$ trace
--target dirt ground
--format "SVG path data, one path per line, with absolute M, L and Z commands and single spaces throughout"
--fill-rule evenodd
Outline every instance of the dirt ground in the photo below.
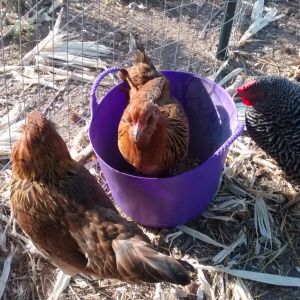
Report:
M 113 49 L 113 54 L 103 59 L 108 67 L 126 65 L 128 61 L 128 37 L 130 32 L 139 36 L 157 67 L 161 69 L 181 70 L 204 76 L 212 75 L 223 63 L 215 58 L 224 7 L 222 0 L 200 1 L 183 0 L 149 1 L 140 1 L 146 8 L 128 9 L 128 1 L 75 1 L 64 1 L 62 30 L 78 41 L 96 41 Z M 291 189 L 278 170 L 266 167 L 253 158 L 273 163 L 245 134 L 235 146 L 243 145 L 247 152 L 244 158 L 233 150 L 229 153 L 226 166 L 234 169 L 225 172 L 222 185 L 208 211 L 228 218 L 210 218 L 202 216 L 186 225 L 226 245 L 234 242 L 240 232 L 244 232 L 246 242 L 238 247 L 220 264 L 238 269 L 296 277 L 300 278 L 300 225 L 299 212 L 284 209 L 287 194 Z M 238 48 L 234 46 L 250 24 L 252 1 L 239 1 L 229 51 L 231 59 L 228 65 L 219 76 L 219 80 L 235 68 L 244 68 L 242 76 L 246 79 L 252 76 L 266 74 L 293 77 L 296 71 L 291 65 L 300 50 L 300 10 L 297 0 L 266 1 L 264 5 L 276 8 L 283 17 L 264 28 L 243 46 Z M 17 103 L 25 103 L 25 113 L 36 109 L 43 110 L 47 107 L 48 116 L 57 123 L 60 132 L 68 143 L 81 128 L 90 121 L 89 98 L 91 83 L 70 80 L 62 93 L 40 85 L 28 86 L 21 81 L 12 80 L 14 75 L 8 76 L 1 75 L 0 118 Z M 46 299 L 53 286 L 56 270 L 40 256 L 30 254 L 21 247 L 13 259 L 12 268 L 3 299 Z M 79 276 L 72 278 L 61 299 L 153 299 L 155 285 L 132 285 L 112 280 L 98 280 Z M 145 230 L 152 238 L 158 249 L 178 258 L 187 257 L 195 259 L 206 265 L 213 265 L 212 259 L 221 249 L 205 243 L 183 233 L 171 242 L 164 239 L 179 229 L 175 229 Z M 52 13 L 53 20 L 33 25 L 25 32 L 10 35 L 1 40 L 1 55 L 2 65 L 18 65 L 20 60 L 39 41 L 46 36 L 54 24 L 59 8 Z M 254 201 L 245 194 L 260 191 L 269 195 L 266 200 L 273 221 L 272 225 L 275 244 L 266 243 L 259 253 L 254 253 L 257 234 L 254 222 Z M 244 279 L 245 288 L 251 296 L 242 299 L 300 299 L 300 289 L 263 284 Z M 213 287 L 216 299 L 239 299 L 234 288 L 236 277 L 218 272 L 204 272 L 209 284 Z M 165 299 L 214 299 L 206 294 L 201 298 L 202 286 L 196 274 L 192 274 L 194 283 L 188 290 L 165 284 L 161 285 Z M 2 213 L 9 217 L 8 196 L 10 168 L 7 160 L 0 161 L 0 184 Z M 224 199 L 239 199 L 242 204 L 223 211 L 217 209 Z M 34 6 L 34 1 L 22 1 L 20 12 L 22 16 Z M 70 112 L 76 112 L 84 121 L 74 124 L 70 119 Z M 23 245 L 22 241 L 13 237 L 9 228 L 7 240 Z M 52 1 L 42 1 L 38 8 L 49 9 Z M 95 77 L 102 69 L 95 67 L 86 71 Z M 106 94 L 108 87 L 99 87 L 99 98 Z M 1 252 L 0 267 L 8 253 Z M 11 1 L 11 10 L 16 12 L 16 1 Z M 239 194 L 236 187 L 247 192 Z M 108 80 L 113 87 L 113 82 Z

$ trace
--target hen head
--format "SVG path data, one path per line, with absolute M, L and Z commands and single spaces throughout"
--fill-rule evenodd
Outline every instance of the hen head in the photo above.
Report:
M 270 105 L 279 101 L 287 96 L 294 88 L 294 83 L 285 78 L 276 76 L 261 76 L 248 82 L 237 88 L 237 93 L 240 97 L 241 101 L 248 106 L 254 106 L 262 101 L 269 101 Z
M 241 101 L 246 105 L 249 106 L 253 106 L 255 102 L 255 100 L 264 96 L 264 93 L 262 89 L 258 87 L 257 81 L 256 80 L 252 80 L 248 82 L 237 88 L 237 93 L 240 97 Z
M 136 144 L 138 148 L 142 148 L 147 146 L 151 141 L 151 139 L 154 133 L 163 120 L 162 121 L 162 116 L 158 106 L 152 102 L 143 101 L 145 102 L 134 102 L 131 106 L 129 112 L 128 121 L 130 125 L 130 132 L 131 140 Z
M 20 138 L 13 147 L 12 156 L 12 164 L 13 172 L 22 178 L 38 180 L 52 176 L 72 160 L 66 145 L 55 129 L 55 125 L 50 121 L 40 112 L 31 112 L 26 119 L 26 123 L 22 128 L 22 133 Z
M 128 121 L 131 125 L 131 138 L 138 148 L 146 147 L 150 142 L 153 135 L 159 126 L 163 125 L 164 121 L 164 118 L 160 110 L 158 105 L 156 104 L 164 93 L 165 89 L 164 88 L 168 83 L 165 77 L 158 77 L 149 81 L 140 88 L 138 92 L 134 96 L 130 104 L 129 115 L 129 119 Z

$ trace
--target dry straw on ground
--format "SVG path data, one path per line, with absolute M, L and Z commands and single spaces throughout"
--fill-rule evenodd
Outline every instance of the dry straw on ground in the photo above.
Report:
M 146 23 L 148 13 L 144 6 L 133 5 L 125 6 L 118 1 L 108 1 L 100 4 L 104 33 L 112 22 L 111 35 L 101 43 L 93 38 L 78 38 L 78 24 L 71 25 L 68 32 L 62 23 L 67 10 L 74 19 L 82 7 L 76 2 L 62 9 L 63 1 L 54 1 L 51 5 L 35 12 L 32 16 L 26 14 L 18 21 L 7 8 L 2 17 L 11 20 L 2 23 L 5 29 L 2 33 L 5 38 L 19 34 L 20 23 L 30 29 L 38 19 L 53 21 L 53 29 L 41 40 L 36 48 L 32 47 L 19 59 L 9 58 L 9 62 L 0 67 L 2 85 L 0 103 L 0 198 L 1 202 L 0 221 L 1 274 L 0 281 L 0 298 L 7 299 L 95 299 L 269 299 L 296 299 L 300 297 L 300 223 L 299 202 L 295 188 L 285 181 L 275 162 L 265 155 L 250 139 L 246 133 L 233 144 L 228 155 L 219 189 L 207 211 L 200 217 L 190 223 L 168 230 L 155 231 L 143 228 L 158 249 L 175 257 L 184 259 L 194 265 L 193 284 L 186 288 L 166 284 L 150 285 L 131 285 L 113 280 L 99 280 L 79 275 L 73 278 L 66 276 L 57 270 L 40 255 L 10 217 L 9 201 L 9 185 L 11 173 L 9 158 L 12 143 L 17 139 L 20 125 L 24 122 L 24 105 L 28 111 L 38 108 L 49 114 L 60 126 L 61 132 L 68 142 L 73 157 L 79 161 L 89 157 L 91 148 L 88 142 L 87 133 L 89 113 L 87 100 L 91 82 L 96 74 L 110 66 L 122 63 L 127 51 L 125 46 L 130 27 L 139 34 L 148 34 L 153 48 L 161 46 L 161 41 L 154 40 L 164 26 L 170 30 L 165 35 L 171 40 L 177 38 L 183 46 L 176 48 L 178 69 L 185 69 L 208 76 L 222 85 L 234 96 L 234 89 L 250 75 L 266 72 L 273 74 L 289 75 L 297 79 L 300 63 L 297 53 L 292 46 L 276 58 L 271 57 L 268 49 L 253 50 L 252 45 L 259 29 L 263 33 L 258 38 L 268 40 L 268 33 L 279 38 L 282 44 L 285 36 L 265 25 L 271 21 L 286 22 L 286 14 L 292 15 L 279 6 L 268 9 L 262 10 L 262 1 L 256 1 L 253 11 L 251 2 L 242 1 L 238 11 L 238 18 L 228 61 L 221 63 L 214 59 L 213 52 L 216 48 L 218 31 L 207 31 L 218 23 L 223 1 L 212 1 L 211 18 L 206 21 L 207 11 L 200 17 L 205 21 L 200 25 L 193 18 L 173 17 L 171 10 L 168 16 L 157 9 L 155 0 L 151 12 L 152 32 L 146 32 L 142 24 Z M 104 178 L 95 161 L 88 161 L 86 166 L 104 188 L 110 194 Z M 161 57 L 157 63 L 172 68 L 173 61 L 167 61 L 171 50 L 167 53 L 152 51 L 153 57 Z M 92 20 L 95 16 L 87 10 L 94 7 L 94 2 L 86 1 L 86 15 Z M 70 110 L 81 116 L 70 127 L 69 116 Z M 113 48 L 119 43 L 124 56 L 113 57 L 118 54 Z M 178 24 L 185 33 L 184 37 L 172 29 Z M 114 78 L 108 78 L 103 85 L 112 86 Z M 189 66 L 182 64 L 181 58 L 187 56 Z M 198 70 L 190 61 L 199 59 Z M 204 1 L 202 8 L 206 9 L 211 3 Z M 133 15 L 138 25 L 130 24 Z M 283 56 L 287 59 L 287 64 L 282 65 Z M 188 0 L 186 7 L 191 6 L 191 12 L 194 8 Z M 121 28 L 120 32 L 115 31 L 119 23 Z M 274 49 L 284 47 L 271 44 Z M 165 1 L 171 5 L 178 1 Z M 199 25 L 203 27 L 199 38 Z M 258 41 L 258 45 L 264 45 L 264 41 Z M 286 32 L 293 27 L 285 27 Z M 203 37 L 207 41 L 203 47 Z M 116 40 L 111 44 L 113 35 Z M 36 99 L 37 89 L 40 95 Z

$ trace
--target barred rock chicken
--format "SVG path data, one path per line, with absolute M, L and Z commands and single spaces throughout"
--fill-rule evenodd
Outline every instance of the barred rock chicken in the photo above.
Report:
M 250 136 L 256 143 L 260 147 L 275 160 L 285 173 L 287 178 L 300 185 L 300 85 L 287 79 L 280 77 L 264 76 L 246 83 L 237 89 L 237 92 L 244 104 L 248 106 L 246 110 L 246 127 Z
M 158 72 L 149 58 L 146 54 L 142 45 L 131 37 L 131 46 L 134 59 L 134 65 L 120 72 L 120 77 L 128 82 L 130 88 L 129 93 L 129 102 L 124 112 L 119 125 L 118 132 L 118 143 L 119 149 L 124 158 L 141 173 L 147 176 L 156 176 L 167 170 L 174 165 L 175 162 L 182 160 L 187 156 L 189 140 L 189 128 L 188 121 L 183 108 L 179 102 L 171 94 L 168 79 Z
M 151 246 L 147 237 L 135 223 L 125 220 L 117 211 L 110 200 L 87 169 L 72 159 L 63 140 L 57 132 L 53 123 L 49 121 L 39 111 L 29 114 L 21 137 L 14 146 L 12 156 L 12 170 L 11 201 L 13 213 L 19 225 L 37 247 L 58 267 L 68 274 L 84 273 L 102 278 L 113 278 L 131 282 L 156 282 L 165 281 L 177 284 L 185 285 L 190 282 L 187 272 L 179 262 L 155 251 Z

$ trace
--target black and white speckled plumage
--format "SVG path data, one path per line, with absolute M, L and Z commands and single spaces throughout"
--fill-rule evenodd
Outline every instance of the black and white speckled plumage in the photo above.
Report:
M 260 147 L 275 160 L 285 173 L 287 178 L 296 184 L 300 184 L 300 84 L 281 77 L 264 76 L 256 79 L 256 83 L 251 85 L 248 92 L 252 98 L 253 106 L 249 106 L 246 111 L 246 124 L 247 130 L 250 136 L 256 143 Z M 245 91 L 247 89 L 246 83 Z

